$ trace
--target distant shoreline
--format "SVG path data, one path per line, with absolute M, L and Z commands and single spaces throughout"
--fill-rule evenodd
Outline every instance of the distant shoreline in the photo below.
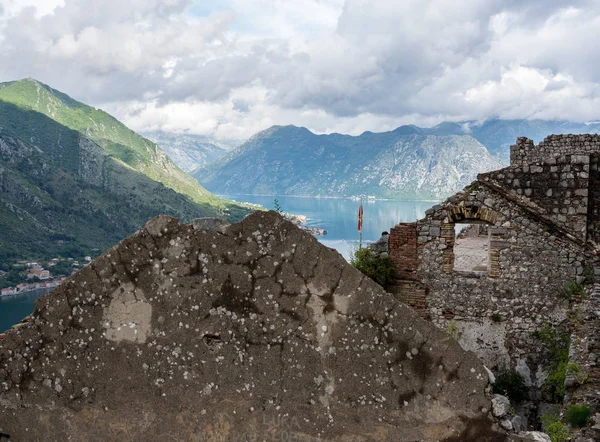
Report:
M 27 283 L 20 284 L 15 287 L 8 287 L 3 289 L 0 293 L 0 298 L 10 298 L 18 296 L 22 294 L 29 293 L 33 291 L 40 290 L 49 290 L 57 287 L 65 280 L 63 279 L 60 280 L 54 280 L 42 282 L 32 283 L 25 284 Z
M 263 194 L 250 194 L 239 193 L 235 194 L 214 194 L 222 198 L 230 199 L 234 196 L 272 197 L 277 198 L 283 197 L 290 198 L 304 198 L 327 199 L 340 199 L 360 201 L 360 197 L 354 196 L 322 196 L 300 195 L 285 195 Z M 388 198 L 381 198 L 377 197 L 373 198 L 363 197 L 363 202 L 374 201 L 391 201 L 414 202 L 429 202 L 437 204 L 441 201 L 432 199 L 410 199 Z M 245 202 L 249 204 L 255 204 L 253 203 Z M 241 202 L 240 200 L 235 202 Z

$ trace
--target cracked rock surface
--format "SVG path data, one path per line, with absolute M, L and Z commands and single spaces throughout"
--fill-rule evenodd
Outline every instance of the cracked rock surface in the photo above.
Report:
M 144 228 L 118 244 L 57 289 L 38 300 L 32 318 L 0 340 L 0 433 L 10 434 L 12 441 L 50 440 L 305 441 L 502 441 L 510 439 L 490 419 L 491 403 L 484 393 L 489 377 L 474 354 L 462 350 L 456 342 L 348 264 L 336 251 L 327 248 L 274 212 L 257 212 L 239 223 L 207 230 L 166 216 L 155 217 Z

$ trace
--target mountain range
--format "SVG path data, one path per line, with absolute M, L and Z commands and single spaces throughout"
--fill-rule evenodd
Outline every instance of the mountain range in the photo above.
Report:
M 369 195 L 392 198 L 441 199 L 455 192 L 472 181 L 478 173 L 500 168 L 509 164 L 510 145 L 520 136 L 527 136 L 537 143 L 550 134 L 577 133 L 600 133 L 600 124 L 545 120 L 512 120 L 492 119 L 485 121 L 444 122 L 428 129 L 408 124 L 389 132 L 379 133 L 365 132 L 359 136 L 337 134 L 317 135 L 304 128 L 292 126 L 274 126 L 257 134 L 242 145 L 210 164 L 198 168 L 191 173 L 198 181 L 213 192 L 225 194 L 251 194 L 313 196 L 346 196 Z
M 160 213 L 167 213 L 186 220 L 206 216 L 221 216 L 235 221 L 251 211 L 247 208 L 213 195 L 175 165 L 157 145 L 134 132 L 106 113 L 76 101 L 66 95 L 32 79 L 6 83 L 0 83 L 0 232 L 0 260 L 18 257 L 76 254 L 75 250 L 87 254 L 92 249 L 104 250 L 139 228 L 150 218 Z
M 509 165 L 510 145 L 514 144 L 518 136 L 524 136 L 530 138 L 537 144 L 550 134 L 566 134 L 570 133 L 577 134 L 600 133 L 600 123 L 580 123 L 561 120 L 525 120 L 521 119 L 507 120 L 495 118 L 481 122 L 473 121 L 466 121 L 457 123 L 445 122 L 431 128 L 421 128 L 414 126 L 403 126 L 419 133 L 430 135 L 468 135 L 474 138 L 486 147 L 492 155 L 497 156 L 504 164 Z
M 225 142 L 205 136 L 189 134 L 182 134 L 162 132 L 144 132 L 143 135 L 160 146 L 163 151 L 184 171 L 188 173 L 200 167 L 215 161 L 223 156 L 230 150 L 242 143 L 237 143 Z
M 427 199 L 437 200 L 469 184 L 478 173 L 502 167 L 502 163 L 490 154 L 484 146 L 469 135 L 434 135 L 424 134 L 422 129 L 411 126 L 403 126 L 391 132 L 379 133 L 366 132 L 359 136 L 334 134 L 326 135 L 317 135 L 304 128 L 292 126 L 275 126 L 256 135 L 241 146 L 215 162 L 192 172 L 198 181 L 212 191 L 226 194 L 230 193 L 335 197 L 362 195 L 392 198 Z

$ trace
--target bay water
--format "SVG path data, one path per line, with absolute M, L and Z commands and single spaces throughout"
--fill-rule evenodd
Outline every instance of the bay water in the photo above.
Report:
M 352 252 L 359 247 L 359 234 L 357 230 L 359 201 L 350 199 L 277 196 L 235 195 L 221 195 L 239 202 L 247 202 L 260 205 L 268 209 L 274 209 L 274 199 L 278 200 L 279 205 L 284 212 L 309 217 L 306 226 L 324 228 L 328 234 L 317 237 L 320 242 L 327 246 L 335 249 L 349 261 Z M 383 231 L 389 231 L 391 227 L 400 222 L 411 222 L 423 217 L 425 211 L 436 203 L 429 201 L 405 201 L 364 199 L 363 204 L 363 245 L 373 242 L 379 239 Z M 33 306 L 36 299 L 48 290 L 38 290 L 8 297 L 0 297 L 0 333 L 18 322 L 33 311 Z
M 277 199 L 279 205 L 285 213 L 308 216 L 307 226 L 325 228 L 327 235 L 317 237 L 321 243 L 336 250 L 348 260 L 353 250 L 359 246 L 358 217 L 359 201 L 351 199 L 278 196 L 237 195 L 220 195 L 238 202 L 259 204 L 268 209 L 275 209 L 274 200 Z M 383 200 L 363 199 L 363 244 L 379 240 L 383 231 L 388 231 L 399 222 L 411 222 L 423 217 L 426 210 L 437 203 L 430 201 L 391 200 Z
M 19 322 L 24 318 L 33 312 L 34 303 L 42 295 L 49 291 L 49 289 L 39 289 L 15 295 L 0 297 L 0 333 L 8 329 L 13 325 Z

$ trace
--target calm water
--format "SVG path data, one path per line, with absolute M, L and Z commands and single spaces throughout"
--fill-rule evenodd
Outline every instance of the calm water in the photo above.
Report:
M 0 333 L 8 329 L 13 325 L 21 321 L 25 317 L 33 312 L 33 307 L 35 300 L 48 291 L 47 289 L 40 289 L 15 296 L 5 297 L 0 297 Z
M 281 207 L 285 212 L 304 215 L 308 217 L 307 225 L 327 229 L 327 235 L 318 237 L 319 241 L 325 245 L 339 251 L 348 260 L 352 250 L 358 248 L 357 215 L 360 202 L 347 199 L 323 199 L 281 196 L 277 198 Z M 424 212 L 436 203 L 421 201 L 393 201 L 365 200 L 363 204 L 363 243 L 373 242 L 379 239 L 382 231 L 387 231 L 399 222 L 410 222 L 424 216 Z M 18 322 L 33 311 L 33 305 L 36 299 L 47 290 L 39 290 L 12 297 L 0 297 L 0 333 Z M 269 209 L 274 209 L 274 197 L 270 196 L 235 195 L 223 195 L 239 202 L 247 202 L 259 204 Z
M 289 213 L 306 215 L 309 219 L 306 225 L 327 229 L 327 235 L 317 237 L 324 244 L 339 251 L 348 260 L 351 250 L 358 247 L 359 234 L 357 230 L 357 214 L 360 202 L 348 199 L 338 199 L 328 198 L 322 199 L 303 197 L 236 195 L 222 195 L 239 202 L 246 202 L 259 204 L 269 209 L 274 209 L 274 198 L 277 198 L 282 210 Z M 363 200 L 363 242 L 371 242 L 379 239 L 383 231 L 389 231 L 391 227 L 400 222 L 411 222 L 423 217 L 426 210 L 437 203 L 428 201 L 395 201 Z

